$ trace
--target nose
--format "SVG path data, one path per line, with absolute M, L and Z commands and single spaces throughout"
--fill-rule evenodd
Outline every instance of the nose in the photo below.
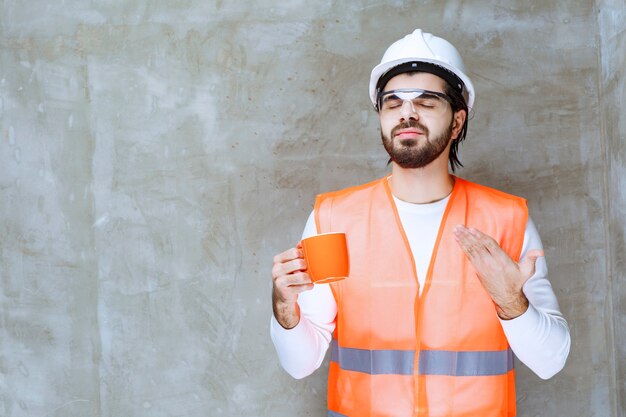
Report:
M 408 120 L 412 119 L 416 120 L 420 117 L 419 116 L 412 101 L 410 100 L 404 100 L 402 104 L 400 115 L 403 121 L 404 120 Z

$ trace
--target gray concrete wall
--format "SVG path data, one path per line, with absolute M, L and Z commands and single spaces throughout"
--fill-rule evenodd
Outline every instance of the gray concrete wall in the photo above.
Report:
M 606 188 L 605 218 L 608 229 L 607 238 L 607 261 L 610 283 L 611 297 L 607 299 L 607 317 L 613 319 L 608 322 L 613 326 L 614 349 L 612 358 L 614 370 L 610 377 L 615 379 L 616 408 L 620 410 L 622 416 L 626 414 L 626 287 L 624 283 L 626 279 L 626 126 L 625 100 L 626 94 L 626 11 L 623 2 L 611 0 L 598 1 L 600 29 L 600 56 L 601 116 L 600 125 L 605 152 Z
M 624 97 L 625 6 L 621 0 L 529 1 L 360 1 L 356 2 L 188 1 L 0 1 L 0 416 L 325 416 L 325 368 L 303 381 L 293 381 L 280 368 L 268 337 L 271 256 L 297 242 L 316 193 L 370 180 L 384 174 L 386 160 L 367 95 L 368 74 L 388 44 L 419 26 L 453 41 L 462 52 L 477 89 L 476 113 L 461 155 L 466 167 L 459 175 L 526 196 L 546 247 L 553 285 L 572 328 L 573 345 L 569 363 L 561 374 L 546 383 L 518 365 L 518 416 L 624 416 L 626 354 L 624 268 L 625 264 Z

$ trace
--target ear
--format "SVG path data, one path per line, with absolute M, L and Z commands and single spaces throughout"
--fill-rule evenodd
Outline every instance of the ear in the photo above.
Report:
M 467 112 L 462 109 L 457 111 L 453 115 L 451 136 L 452 140 L 457 140 L 461 131 L 467 117 Z

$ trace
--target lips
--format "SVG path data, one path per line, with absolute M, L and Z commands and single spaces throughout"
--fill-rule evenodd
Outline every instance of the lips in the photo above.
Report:
M 395 133 L 395 137 L 402 139 L 409 138 L 417 138 L 424 135 L 425 134 L 421 131 L 417 129 L 413 128 L 408 128 L 410 129 L 403 129 L 399 130 Z

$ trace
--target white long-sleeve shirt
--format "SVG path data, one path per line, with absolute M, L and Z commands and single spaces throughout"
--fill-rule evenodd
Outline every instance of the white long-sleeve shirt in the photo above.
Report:
M 556 297 L 547 278 L 547 266 L 544 257 L 537 259 L 535 274 L 523 285 L 523 291 L 529 302 L 528 310 L 516 319 L 500 321 L 510 346 L 517 358 L 543 379 L 550 378 L 562 369 L 569 353 L 571 340 L 568 325 L 560 311 Z M 271 336 L 283 368 L 295 378 L 302 378 L 311 374 L 320 366 L 330 343 L 335 326 L 337 311 L 336 301 L 328 284 L 316 284 L 312 290 L 299 294 L 300 321 L 293 329 L 284 329 L 272 316 L 271 321 Z M 431 204 L 412 204 L 394 198 L 403 228 L 407 236 L 415 262 L 419 282 L 422 289 L 439 228 L 449 197 Z M 530 249 L 543 249 L 537 229 L 529 216 L 527 223 L 522 251 L 522 259 Z M 316 227 L 313 213 L 311 212 L 303 233 L 302 239 L 316 234 Z

